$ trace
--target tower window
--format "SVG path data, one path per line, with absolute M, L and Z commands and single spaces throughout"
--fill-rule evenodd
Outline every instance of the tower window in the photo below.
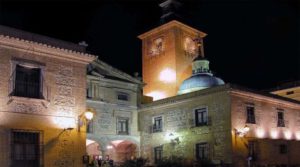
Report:
M 255 118 L 255 110 L 254 106 L 247 106 L 246 108 L 247 118 L 246 123 L 255 124 L 256 123 Z

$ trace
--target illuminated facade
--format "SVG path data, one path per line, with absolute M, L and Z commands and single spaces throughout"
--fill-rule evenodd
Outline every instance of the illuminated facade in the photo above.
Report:
M 207 35 L 202 32 L 188 26 L 177 21 L 171 21 L 139 36 L 142 41 L 143 62 L 143 81 L 147 83 L 143 90 L 145 95 L 152 96 L 154 100 L 162 99 L 168 97 L 175 96 L 182 82 L 192 74 L 192 68 L 191 64 L 195 57 L 197 57 L 199 51 L 198 50 L 197 42 L 193 40 L 197 38 L 199 40 L 201 52 L 203 55 L 203 38 Z
M 272 94 L 274 94 L 288 98 L 293 99 L 299 101 L 300 101 L 300 81 L 298 81 L 294 82 L 286 83 L 280 86 L 274 90 L 271 91 Z
M 85 99 L 86 89 L 86 65 L 94 60 L 95 56 L 84 53 L 84 49 L 77 45 L 34 34 L 29 33 L 1 26 L 0 37 L 0 167 L 40 167 L 44 166 L 49 167 L 82 167 L 82 158 L 85 153 L 86 132 L 80 131 L 85 128 L 78 126 L 78 118 L 86 109 Z
M 194 46 L 189 44 L 195 41 L 184 38 L 182 27 L 187 27 L 176 21 L 172 21 L 139 36 L 143 41 L 143 81 L 145 82 L 144 95 L 153 96 L 156 101 L 141 105 L 139 112 L 139 128 L 141 132 L 141 156 L 149 158 L 152 165 L 163 158 L 174 156 L 178 156 L 185 159 L 186 166 L 198 165 L 202 162 L 209 162 L 215 164 L 225 164 L 238 167 L 276 165 L 300 165 L 300 118 L 300 102 L 267 93 L 256 92 L 229 84 L 225 84 L 221 79 L 215 77 L 209 72 L 208 61 L 203 56 L 203 41 L 201 40 L 200 46 L 202 58 L 198 58 Z M 166 42 L 159 45 L 160 54 L 150 51 L 158 38 Z M 199 31 L 193 29 L 196 35 L 190 38 L 194 39 Z M 193 75 L 190 67 L 193 61 Z M 184 59 L 188 55 L 193 55 L 188 59 Z M 298 89 L 292 89 L 296 95 Z
M 137 124 L 137 112 L 140 102 L 141 96 L 142 82 L 138 79 L 122 72 L 99 60 L 97 60 L 89 65 L 87 79 L 87 107 L 95 111 L 95 116 L 91 122 L 89 122 L 87 132 L 87 152 L 91 157 L 96 156 L 104 158 L 108 155 L 114 160 L 115 164 L 119 164 L 132 157 L 139 157 L 140 139 L 140 135 Z

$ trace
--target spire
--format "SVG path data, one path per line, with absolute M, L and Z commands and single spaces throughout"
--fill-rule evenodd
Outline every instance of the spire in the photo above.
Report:
M 166 1 L 158 5 L 162 8 L 163 14 L 160 18 L 161 18 L 161 22 L 162 24 L 172 20 L 181 20 L 181 16 L 176 12 L 179 12 L 180 7 L 181 9 L 182 4 L 176 0 L 166 0 Z

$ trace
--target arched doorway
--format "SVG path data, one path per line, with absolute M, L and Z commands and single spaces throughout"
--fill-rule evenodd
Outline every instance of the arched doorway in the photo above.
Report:
M 90 159 L 94 157 L 97 157 L 98 158 L 102 156 L 102 154 L 100 150 L 100 144 L 95 141 L 87 139 L 86 142 L 86 151 L 87 153 L 90 157 Z
M 130 141 L 126 140 L 113 140 L 115 141 L 111 141 L 107 146 L 107 150 L 106 154 L 110 156 L 110 158 L 114 160 L 115 164 L 120 164 L 125 161 L 131 159 L 131 157 L 137 157 L 137 145 L 134 143 Z

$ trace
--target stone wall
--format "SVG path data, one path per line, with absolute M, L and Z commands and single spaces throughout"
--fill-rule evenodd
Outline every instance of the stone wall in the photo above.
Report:
M 278 165 L 282 164 L 291 165 L 300 164 L 300 160 L 295 157 L 299 157 L 300 153 L 299 149 L 300 143 L 300 125 L 299 121 L 300 113 L 300 106 L 295 103 L 290 103 L 290 102 L 268 97 L 265 97 L 251 93 L 247 93 L 233 93 L 231 97 L 232 105 L 231 104 L 232 112 L 232 130 L 233 134 L 232 138 L 233 148 L 233 159 L 235 164 L 242 165 L 246 165 L 248 156 L 248 149 L 249 141 L 255 142 L 255 161 L 251 162 L 261 165 Z M 255 115 L 255 124 L 246 123 L 247 115 L 246 107 L 250 105 L 254 107 Z M 277 127 L 278 117 L 277 115 L 278 111 L 282 111 L 284 114 L 284 127 Z M 236 132 L 242 130 L 246 124 L 250 129 L 250 131 L 241 137 L 236 134 Z M 288 152 L 285 154 L 279 154 L 280 144 L 286 144 L 288 148 Z
M 25 51 L 18 51 L 14 49 L 8 49 L 0 47 L 0 127 L 1 131 L 0 140 L 2 144 L 9 142 L 10 129 L 20 129 L 37 131 L 41 132 L 43 139 L 42 143 L 44 160 L 43 161 L 44 166 L 51 167 L 57 167 L 82 166 L 82 157 L 85 153 L 85 134 L 74 130 L 68 130 L 64 131 L 64 128 L 77 128 L 77 119 L 79 114 L 85 111 L 86 79 L 86 64 L 75 63 L 67 59 L 55 59 L 50 56 L 40 55 L 40 52 L 36 51 L 33 45 Z M 13 59 L 20 61 L 27 60 L 43 64 L 43 91 L 47 96 L 42 99 L 37 99 L 9 96 L 12 83 L 8 81 L 13 73 Z M 0 164 L 4 164 L 9 167 L 10 161 L 9 157 L 10 149 L 10 144 L 1 146 Z
M 231 163 L 231 154 L 230 156 L 231 149 L 230 116 L 230 106 L 229 97 L 226 92 L 220 92 L 201 95 L 191 98 L 187 98 L 181 101 L 172 102 L 172 98 L 168 98 L 169 102 L 164 102 L 164 104 L 144 107 L 139 113 L 139 122 L 141 133 L 141 156 L 149 158 L 153 164 L 153 149 L 157 146 L 163 146 L 163 157 L 178 156 L 185 158 L 189 163 L 193 163 L 196 157 L 195 146 L 197 143 L 206 142 L 209 144 L 209 159 L 216 161 L 223 161 L 227 163 Z M 195 122 L 194 109 L 207 107 L 208 111 L 208 125 L 204 126 L 196 127 Z M 153 133 L 151 131 L 152 120 L 154 116 L 158 116 L 159 115 L 163 116 L 163 132 Z M 172 142 L 169 136 L 170 132 L 174 135 L 173 138 L 178 138 L 180 142 Z

